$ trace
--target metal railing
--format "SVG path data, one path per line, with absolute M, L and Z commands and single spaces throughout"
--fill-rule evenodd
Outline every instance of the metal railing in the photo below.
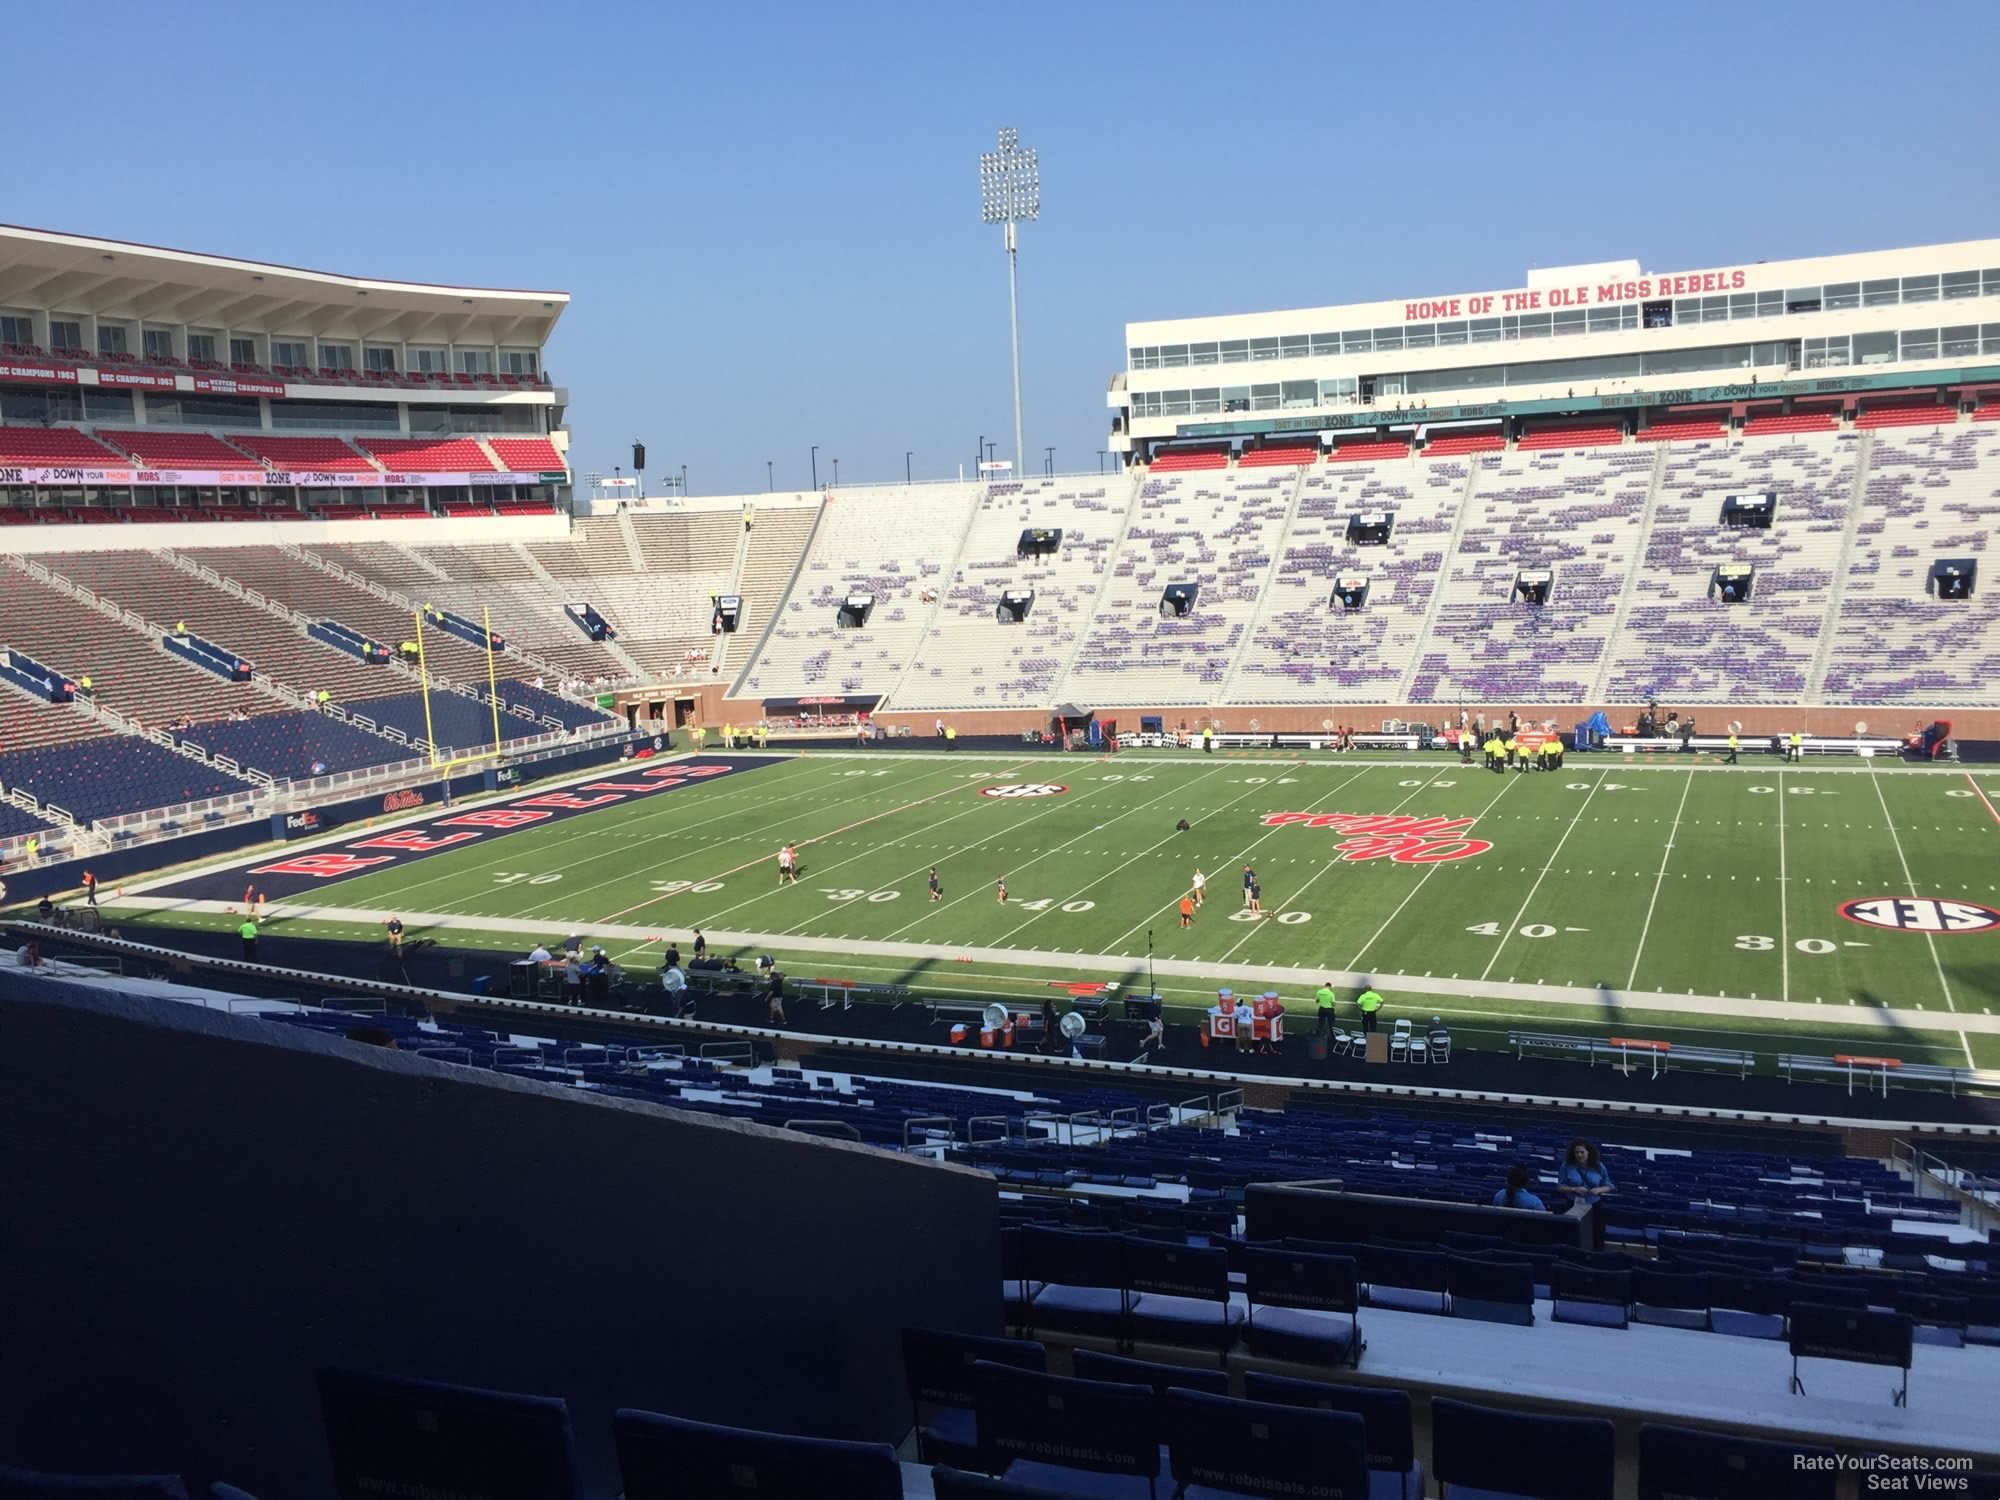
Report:
M 974 1149 L 984 1146 L 998 1145 L 1005 1146 L 1012 1142 L 1012 1117 L 1004 1115 L 969 1116 L 965 1123 L 966 1145 Z M 982 1137 L 975 1133 L 978 1126 L 999 1126 L 998 1135 Z
M 908 1152 L 941 1146 L 948 1149 L 955 1143 L 955 1132 L 956 1122 L 953 1116 L 939 1116 L 907 1117 L 903 1122 L 903 1151 Z M 944 1139 L 940 1142 L 932 1139 L 932 1126 L 943 1126 Z M 920 1142 L 913 1139 L 913 1132 L 919 1127 L 923 1128 L 924 1139 Z
M 747 1066 L 753 1065 L 755 1060 L 754 1044 L 748 1041 L 717 1041 L 700 1043 L 698 1056 L 702 1059 L 718 1061 Z
M 1899 1138 L 1891 1142 L 1891 1160 L 1896 1166 L 1908 1168 L 1917 1197 L 1927 1197 L 1927 1186 L 1941 1199 L 1957 1204 L 1967 1228 L 1986 1234 L 2000 1224 L 2000 1177 L 1985 1177 L 1971 1170 L 1956 1167 L 1941 1157 L 1911 1141 Z

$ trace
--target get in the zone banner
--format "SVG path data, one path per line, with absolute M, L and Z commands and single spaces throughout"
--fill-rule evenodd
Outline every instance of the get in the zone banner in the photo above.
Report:
M 159 487 L 196 487 L 417 488 L 567 483 L 568 474 L 557 472 L 400 473 L 246 469 L 224 471 L 61 467 L 0 467 L 0 485 Z

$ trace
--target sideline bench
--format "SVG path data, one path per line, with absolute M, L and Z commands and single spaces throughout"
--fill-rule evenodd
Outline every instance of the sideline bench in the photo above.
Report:
M 1858 1080 L 1868 1092 L 1889 1096 L 1891 1078 L 1908 1083 L 1943 1083 L 1954 1097 L 1961 1085 L 1969 1086 L 1980 1081 L 1980 1075 L 1973 1069 L 1937 1064 L 1914 1063 L 1895 1058 L 1846 1054 L 1819 1056 L 1799 1054 L 1780 1054 L 1778 1063 L 1789 1084 L 1798 1073 L 1844 1076 L 1850 1097 Z
M 1658 1040 L 1622 1037 L 1600 1039 L 1561 1034 L 1509 1031 L 1508 1044 L 1516 1050 L 1517 1060 L 1533 1053 L 1565 1057 L 1582 1056 L 1593 1068 L 1601 1057 L 1620 1070 L 1630 1073 L 1644 1063 L 1651 1078 L 1677 1069 L 1715 1069 L 1746 1077 L 1755 1065 L 1756 1053 L 1737 1049 L 1691 1046 Z

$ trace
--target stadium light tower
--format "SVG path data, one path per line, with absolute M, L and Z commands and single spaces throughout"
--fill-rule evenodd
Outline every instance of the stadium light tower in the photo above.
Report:
M 1024 461 L 1021 406 L 1017 278 L 1017 224 L 1039 219 L 1039 186 L 1038 153 L 1032 148 L 1020 148 L 1017 129 L 1005 128 L 998 131 L 998 149 L 980 156 L 980 171 L 983 223 L 1004 225 L 1004 242 L 1008 260 L 1013 380 L 1015 453 L 1014 468 L 1018 478 Z

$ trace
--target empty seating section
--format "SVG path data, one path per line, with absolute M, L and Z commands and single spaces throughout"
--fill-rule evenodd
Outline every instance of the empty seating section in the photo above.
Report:
M 1219 470 L 1229 466 L 1229 454 L 1223 450 L 1181 451 L 1168 450 L 1154 456 L 1150 467 L 1154 473 Z
M 69 744 L 110 733 L 101 722 L 75 707 L 44 702 L 7 686 L 0 685 L 0 752 L 48 745 Z
M 741 696 L 781 697 L 810 693 L 888 692 L 920 645 L 933 605 L 919 597 L 927 588 L 942 588 L 984 487 L 974 484 L 938 484 L 866 498 L 828 499 L 811 553 L 767 641 L 737 687 Z M 857 592 L 872 595 L 873 607 L 862 629 L 837 629 L 837 614 L 846 598 Z
M 379 461 L 383 468 L 393 472 L 422 472 L 465 473 L 492 472 L 495 466 L 476 438 L 397 439 L 362 437 L 356 440 L 356 445 Z
M 738 591 L 744 602 L 736 640 L 728 649 L 738 659 L 754 648 L 769 622 L 777 615 L 815 526 L 822 505 L 816 499 L 811 505 L 758 509 L 747 544 Z
M 1386 462 L 1407 457 L 1410 445 L 1404 440 L 1347 439 L 1338 441 L 1328 455 L 1328 462 Z
M 1244 468 L 1298 466 L 1314 463 L 1320 454 L 1316 445 L 1267 445 L 1262 447 L 1246 449 L 1239 455 L 1238 466 Z
M 1517 439 L 1516 448 L 1522 450 L 1561 449 L 1616 445 L 1623 442 L 1623 428 L 1615 424 L 1591 424 L 1584 425 L 1537 427 Z
M 309 779 L 314 776 L 415 759 L 418 750 L 327 715 L 308 710 L 291 710 L 240 721 L 218 721 L 196 726 L 175 736 L 275 779 Z
M 1774 411 L 1749 415 L 1743 429 L 1744 435 L 1750 437 L 1802 433 L 1833 432 L 1839 430 L 1839 413 L 1833 410 L 1812 412 L 1798 412 L 1787 414 Z
M 1989 399 L 1982 402 L 1974 411 L 1972 419 L 1976 422 L 2000 421 L 2000 400 Z
M 121 735 L 77 745 L 69 744 L 0 753 L 0 789 L 25 791 L 41 803 L 60 809 L 81 823 L 252 791 L 249 782 L 136 735 Z
M 1099 588 L 1130 499 L 1130 484 L 1121 477 L 1105 480 L 1043 480 L 990 486 L 976 511 L 961 561 L 895 701 L 898 707 L 926 710 L 1010 706 L 1038 707 L 1052 702 L 1055 685 L 1094 609 Z M 1061 529 L 1062 541 L 1058 554 L 1018 556 L 1019 535 L 1027 528 Z M 1035 596 L 1025 622 L 1003 625 L 996 618 L 1001 592 L 1007 589 L 1030 590 Z
M 173 431 L 168 429 L 115 431 L 99 429 L 98 436 L 104 441 L 124 451 L 143 464 L 151 467 L 208 470 L 241 470 L 252 466 L 253 461 L 244 453 L 222 439 L 206 433 Z
M 48 837 L 54 830 L 56 825 L 30 811 L 6 802 L 0 802 L 0 842 L 33 837 L 39 839 Z M 0 759 L 4 758 L 6 741 L 0 740 Z
M 525 544 L 530 554 L 550 574 L 559 579 L 594 579 L 608 574 L 631 571 L 631 563 L 617 516 L 578 520 L 568 538 L 559 540 L 539 540 Z
M 329 619 L 368 635 L 392 651 L 415 631 L 414 613 L 273 547 L 190 549 L 184 555 L 269 598 L 282 602 L 314 621 Z M 487 673 L 484 654 L 471 644 L 432 629 L 425 634 L 428 670 L 453 682 L 484 683 Z M 379 683 L 397 680 L 384 677 L 393 667 L 368 667 Z
M 712 597 L 735 591 L 736 558 L 744 527 L 737 512 L 669 510 L 632 513 L 629 519 L 646 571 L 632 574 L 628 563 L 591 581 L 591 599 L 617 629 L 620 646 L 648 672 L 661 676 L 683 675 L 690 671 L 705 673 L 722 640 L 712 633 Z
M 1556 451 L 1538 455 L 1496 455 L 1477 460 L 1471 508 L 1418 667 L 1412 690 L 1422 701 L 1471 703 L 1585 701 L 1591 694 L 1621 595 L 1631 576 L 1656 456 L 1651 449 L 1622 447 L 1615 450 Z M 1552 570 L 1554 590 L 1547 605 L 1530 605 L 1515 598 L 1515 579 L 1524 570 Z
M 1681 441 L 1721 438 L 1727 435 L 1724 416 L 1706 416 L 1670 417 L 1654 422 L 1635 433 L 1635 442 Z
M 1883 432 L 1873 437 L 1856 536 L 1833 635 L 1822 696 L 1829 702 L 1975 705 L 2000 703 L 2000 577 L 1988 571 L 2000 567 L 1993 539 L 2000 531 L 2000 429 L 1946 428 L 1933 432 Z M 1941 558 L 1976 558 L 1981 565 L 1973 598 L 1942 602 L 1927 590 L 1932 565 Z
M 491 749 L 495 739 L 495 717 L 490 703 L 451 692 L 433 690 L 429 696 L 429 730 L 423 697 L 415 690 L 347 703 L 348 712 L 375 725 L 395 728 L 414 744 L 435 736 L 434 743 L 439 747 L 464 753 Z M 549 733 L 548 725 L 503 711 L 498 716 L 499 738 L 504 741 Z M 503 702 L 513 685 L 503 684 Z
M 305 636 L 289 622 L 147 552 L 78 552 L 51 559 L 53 570 L 169 632 L 184 622 L 191 634 L 248 661 L 261 676 L 304 693 L 329 692 L 337 702 L 381 693 L 388 668 L 367 664 Z M 266 701 L 260 711 L 273 711 L 281 705 Z
M 1468 481 L 1467 464 L 1440 462 L 1417 467 L 1407 463 L 1318 469 L 1309 473 L 1249 650 L 1228 697 L 1235 702 L 1393 702 L 1417 648 Z M 1395 517 L 1387 546 L 1361 546 L 1347 540 L 1349 517 L 1385 512 Z M 1331 604 L 1335 577 L 1358 573 L 1370 580 L 1365 609 L 1353 614 Z
M 75 428 L 0 426 L 0 463 L 35 467 L 75 465 L 122 468 L 132 467 L 126 457 Z
M 1185 478 L 1155 474 L 1144 479 L 1080 652 L 1061 691 L 1103 705 L 1194 705 L 1212 701 L 1224 683 L 1247 630 L 1278 547 L 1291 498 L 1303 481 L 1301 474 L 1286 469 L 1251 477 L 1234 472 Z M 1199 584 L 1199 592 L 1188 615 L 1169 618 L 1160 613 L 1161 594 L 1170 584 Z
M 1954 405 L 1932 402 L 1902 403 L 1873 407 L 1860 412 L 1854 424 L 1856 430 L 1870 430 L 1888 427 L 1911 426 L 1947 426 L 1957 424 L 1957 410 Z
M 621 547 L 613 554 L 605 549 L 605 535 L 617 540 L 612 522 L 595 521 L 592 549 L 581 561 L 569 542 L 535 544 L 566 568 L 579 568 L 574 585 L 560 576 L 552 588 L 522 549 L 511 543 L 424 548 L 417 554 L 448 577 L 400 589 L 407 596 L 477 621 L 486 618 L 509 641 L 571 675 L 585 679 L 625 674 L 604 644 L 590 641 L 563 613 L 563 604 L 573 597 L 595 601 L 596 589 L 587 570 L 590 555 L 602 559 L 604 566 L 630 567 Z M 432 631 L 426 635 L 427 647 L 440 634 Z
M 425 566 L 415 553 L 400 545 L 380 542 L 354 544 L 318 543 L 308 549 L 311 553 L 422 603 L 430 601 L 425 591 L 440 583 L 438 574 Z
M 336 437 L 276 437 L 259 434 L 233 437 L 231 443 L 275 469 L 357 473 L 376 471 L 377 466 L 343 439 Z
M 1614 643 L 1603 695 L 1607 701 L 1724 702 L 1796 702 L 1804 695 L 1836 570 L 1853 494 L 1859 436 L 1807 435 L 1788 442 L 1670 447 L 1644 551 L 1620 638 Z M 1731 495 L 1776 493 L 1775 524 L 1768 531 L 1722 525 L 1722 502 Z M 1754 566 L 1752 597 L 1745 604 L 1725 605 L 1711 593 L 1714 568 L 1729 562 Z
M 282 705 L 249 684 L 235 684 L 172 657 L 145 635 L 14 568 L 0 566 L 0 645 L 10 646 L 75 680 L 89 675 L 96 702 L 139 720 L 149 730 L 189 717 L 197 721 L 226 717 L 231 711 L 249 715 L 275 710 Z
M 504 471 L 515 473 L 561 473 L 567 470 L 566 460 L 547 438 L 513 438 L 495 437 L 487 440 L 488 445 L 499 460 Z
M 1481 433 L 1457 434 L 1447 432 L 1428 438 L 1424 451 L 1427 457 L 1444 457 L 1502 450 L 1505 446 L 1505 438 L 1499 431 Z

